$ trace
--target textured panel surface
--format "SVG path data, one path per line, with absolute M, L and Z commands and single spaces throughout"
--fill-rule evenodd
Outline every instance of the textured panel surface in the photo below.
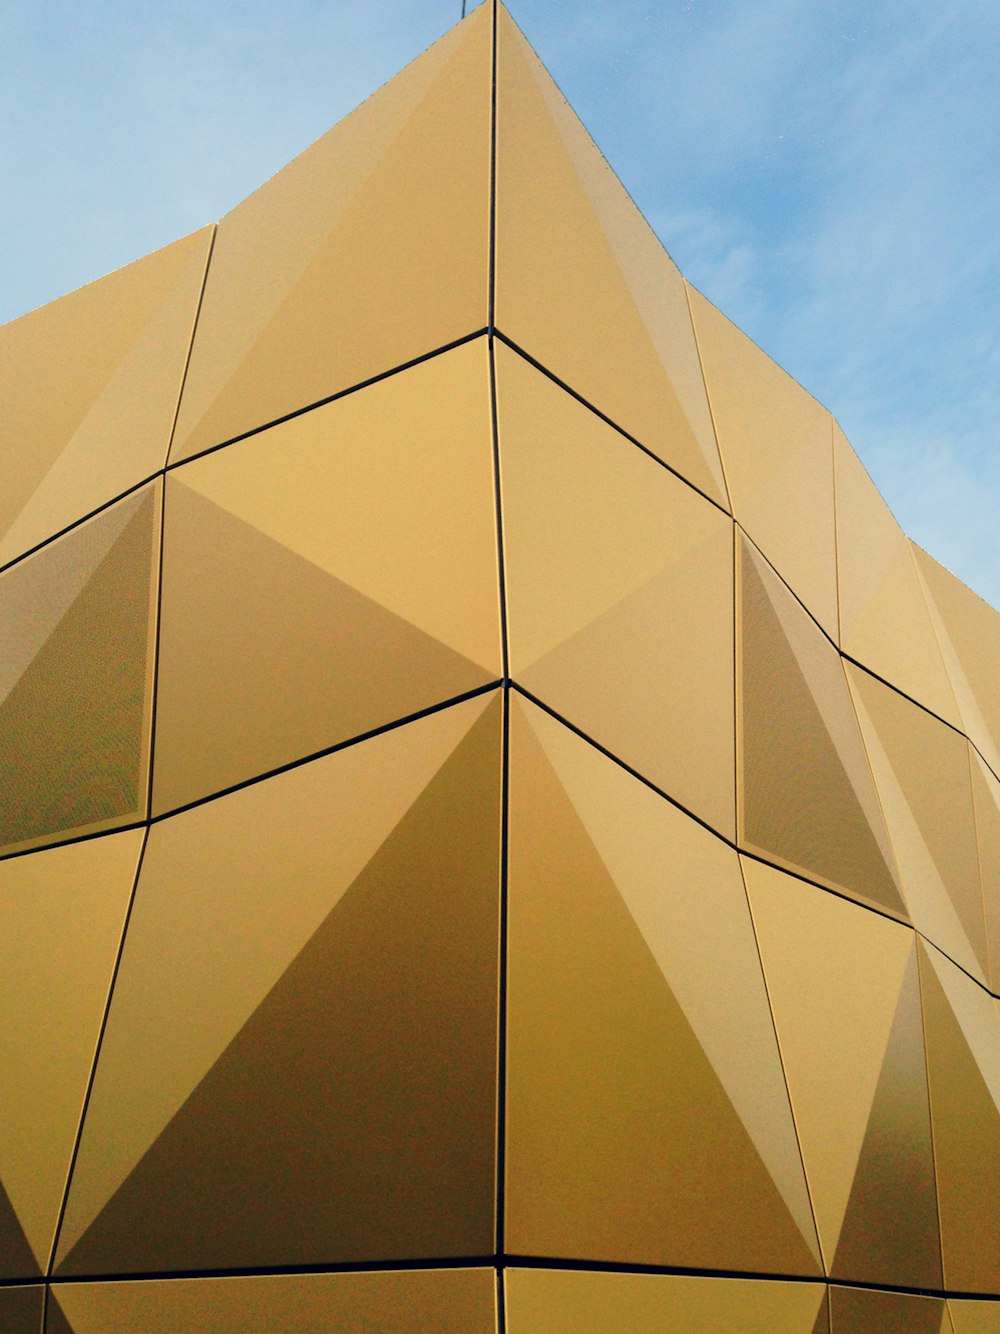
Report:
M 930 1288 L 941 1287 L 940 1250 L 915 943 L 912 930 L 746 858 L 743 864 L 766 979 L 828 1271 L 836 1277 Z
M 897 881 L 895 862 L 840 657 L 756 550 L 742 537 L 739 543 L 738 727 L 741 843 L 768 858 L 901 916 L 905 911 Z
M 0 913 L 5 927 L 0 938 L 0 1182 L 42 1271 L 47 1266 L 143 839 L 143 831 L 135 830 L 0 861 Z M 0 1272 L 17 1277 L 16 1258 L 4 1239 Z
M 487 318 L 490 158 L 491 6 L 485 4 L 225 218 L 220 224 L 171 456 L 174 461 L 267 424 L 486 326 Z
M 732 524 L 728 518 L 502 345 L 497 350 L 498 406 L 511 666 L 515 680 L 719 831 L 734 835 L 733 611 Z
M 61 1271 L 78 1274 L 485 1254 L 492 1246 L 499 820 L 499 702 L 477 700 L 449 709 L 155 826 L 149 842 L 59 1244 Z
M 0 397 L 4 415 L 0 456 L 0 567 L 147 478 L 164 466 L 214 228 L 203 229 L 0 329 Z
M 60 1285 L 50 1307 L 49 1334 L 118 1334 L 125 1330 L 154 1334 L 176 1334 L 181 1330 L 207 1334 L 313 1334 L 375 1334 L 495 1334 L 495 1273 L 493 1269 L 465 1269 L 304 1275 L 141 1282 Z M 53 1321 L 52 1305 L 59 1314 Z
M 570 387 L 720 505 L 728 503 L 682 276 L 506 12 L 500 8 L 497 44 L 497 209 L 496 320 L 498 328 Z
M 475 688 L 501 675 L 494 487 L 485 343 L 478 341 L 171 472 L 168 478 L 153 813 L 166 811 Z
M 834 641 L 838 631 L 832 427 L 830 414 L 697 291 L 689 288 L 695 327 L 734 516 Z
M 0 575 L 0 616 L 5 632 L 0 645 L 0 850 L 7 851 L 120 824 L 145 815 L 155 600 L 155 552 L 159 532 L 161 483 L 154 482 Z
M 509 875 L 510 879 L 506 1244 L 509 1252 L 607 1261 L 818 1274 L 819 1251 L 737 858 L 732 850 L 540 710 L 517 702 L 512 717 Z
M 951 1327 L 945 1302 L 940 1299 L 860 1288 L 854 1289 L 833 1287 L 830 1294 L 831 1334 L 951 1334 Z
M 638 1274 L 511 1268 L 505 1272 L 507 1334 L 606 1334 L 613 1329 L 633 1334 L 755 1334 L 828 1334 L 826 1291 L 822 1285 Z
M 40 1334 L 44 1296 L 44 1289 L 40 1286 L 0 1288 L 0 1325 L 7 1334 Z

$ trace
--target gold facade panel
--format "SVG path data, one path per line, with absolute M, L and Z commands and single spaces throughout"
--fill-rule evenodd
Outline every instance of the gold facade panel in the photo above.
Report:
M 49 1258 L 144 835 L 143 830 L 133 830 L 0 861 L 0 916 L 5 927 L 0 938 L 0 1186 L 18 1229 L 0 1227 L 0 1274 L 21 1278 L 46 1269 Z M 18 1247 L 7 1239 L 7 1230 L 22 1231 L 34 1257 L 30 1271 L 18 1270 Z
M 730 848 L 541 710 L 515 700 L 512 706 L 509 874 L 506 1245 L 508 1252 L 590 1260 L 811 1274 L 820 1273 L 819 1251 L 737 857 Z
M 514 1268 L 505 1271 L 507 1334 L 607 1334 L 615 1329 L 635 1334 L 749 1334 L 828 1334 L 827 1299 L 823 1285 L 755 1280 L 537 1269 Z
M 748 858 L 743 864 L 765 975 L 827 1268 L 835 1278 L 938 1289 L 942 1281 L 931 1135 L 914 936 L 912 930 Z
M 146 812 L 161 484 L 155 481 L 0 575 L 0 616 L 5 632 L 0 650 L 0 851 L 9 852 L 142 819 Z
M 211 1334 L 325 1334 L 430 1334 L 496 1334 L 495 1270 L 469 1268 L 159 1281 L 62 1284 L 49 1303 L 58 1313 L 57 1323 L 48 1325 L 53 1334 L 121 1334 L 126 1330 L 146 1334 L 178 1334 L 183 1331 Z
M 964 737 L 860 669 L 848 663 L 847 672 L 896 855 L 909 914 L 916 928 L 985 985 L 988 963 L 982 893 L 968 747 Z
M 837 557 L 840 603 L 841 646 L 843 651 L 950 723 L 960 728 L 961 720 L 909 542 L 842 431 L 834 424 L 834 454 L 836 485 Z
M 833 1287 L 830 1294 L 831 1334 L 953 1334 L 945 1302 L 938 1298 L 860 1288 Z
M 172 472 L 168 475 L 153 812 L 166 811 L 481 686 L 501 674 L 495 505 L 486 342 L 479 340 Z
M 827 411 L 696 290 L 689 288 L 693 318 L 734 516 L 829 635 L 837 641 L 838 627 L 832 418 Z
M 493 696 L 453 707 L 154 826 L 142 871 L 61 1234 L 59 1271 L 86 1274 L 487 1254 L 492 1248 L 496 1045 L 500 706 Z
M 941 1230 L 945 1287 L 953 1291 L 976 1293 L 1000 1292 L 1000 1250 L 994 1242 L 1000 1234 L 1000 1014 L 995 1000 L 933 947 L 920 942 L 919 950 Z
M 948 1304 L 951 1316 L 954 1334 L 1000 1334 L 1000 1302 L 949 1299 Z
M 4 438 L 11 443 L 0 452 L 0 567 L 153 475 L 165 462 L 214 228 L 203 229 L 0 329 L 0 399 L 4 406 Z
M 752 545 L 739 538 L 738 733 L 739 836 L 742 847 L 899 916 L 905 915 L 893 854 L 840 656 Z
M 497 130 L 496 320 L 499 330 L 718 504 L 729 506 L 682 277 L 505 9 L 499 8 L 497 43 Z
M 42 1318 L 44 1298 L 44 1288 L 40 1286 L 10 1287 L 0 1288 L 0 1327 L 8 1334 L 40 1334 L 42 1327 Z
M 453 29 L 410 66 L 232 212 L 220 223 L 171 455 L 173 462 L 269 423 L 485 327 L 488 313 L 490 158 L 491 7 L 486 4 Z
M 925 584 L 941 645 L 966 732 L 996 773 L 1000 775 L 1000 692 L 997 688 L 997 663 L 1000 659 L 1000 614 L 918 546 L 912 543 L 912 549 Z
M 498 416 L 511 672 L 516 681 L 726 836 L 734 835 L 733 612 L 732 521 L 509 349 L 497 346 Z
M 980 861 L 985 919 L 990 965 L 991 990 L 1000 994 L 1000 782 L 970 744 L 969 755 L 972 775 L 978 849 Z

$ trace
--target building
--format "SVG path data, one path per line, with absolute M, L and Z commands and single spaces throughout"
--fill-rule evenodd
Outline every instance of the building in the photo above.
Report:
M 832 416 L 681 278 L 502 7 L 490 0 L 223 220 L 0 330 L 3 431 L 0 521 L 3 1108 L 0 1114 L 0 1325 L 16 1333 L 125 1330 L 660 1331 L 785 1334 L 1000 1331 L 1000 617 L 903 536 Z

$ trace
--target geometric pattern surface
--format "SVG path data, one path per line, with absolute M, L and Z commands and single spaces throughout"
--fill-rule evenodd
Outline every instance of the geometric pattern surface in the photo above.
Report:
M 833 417 L 682 278 L 500 2 L 489 0 L 223 220 L 0 330 L 0 907 L 0 1328 L 65 1333 L 328 1330 L 511 1334 L 675 1330 L 683 1334 L 1000 1334 L 1000 616 L 905 538 Z

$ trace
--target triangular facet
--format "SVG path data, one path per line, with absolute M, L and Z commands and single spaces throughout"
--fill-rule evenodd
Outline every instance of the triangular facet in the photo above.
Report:
M 34 1255 L 21 1222 L 15 1211 L 2 1181 L 0 1181 L 0 1276 L 7 1278 L 33 1278 L 39 1275 L 43 1268 Z
M 71 1191 L 60 1249 L 63 1274 L 237 1267 L 485 1254 L 492 1248 L 499 824 L 499 702 L 462 705 L 179 817 L 177 836 L 142 878 Z M 191 1059 L 192 1027 L 218 996 L 226 1013 Z M 218 806 L 214 854 L 192 847 L 199 817 L 209 818 Z M 182 998 L 188 1022 L 163 1004 L 178 974 L 187 979 Z M 263 849 L 250 832 L 263 822 L 286 833 Z M 243 919 L 220 935 L 205 920 L 235 913 Z M 141 1139 L 131 1124 L 146 1102 L 149 1113 Z M 210 909 L 202 902 L 206 880 L 218 901 Z M 167 1074 L 177 1076 L 169 1102 L 162 1093 Z M 282 889 L 297 884 L 296 913 Z M 192 897 L 186 913 L 178 898 L 178 885 Z M 125 1160 L 119 1143 L 127 1134 L 134 1142 Z M 225 805 L 236 822 L 224 837 Z M 159 1089 L 144 1092 L 154 1070 Z
M 144 831 L 136 830 L 71 844 L 0 862 L 0 910 L 4 924 L 0 952 L 0 1178 L 13 1202 L 41 1269 L 47 1266 L 142 843 Z
M 1000 1301 L 986 1301 L 962 1300 L 951 1298 L 948 1303 L 951 1315 L 954 1334 L 1000 1334 Z
M 836 1250 L 909 958 L 914 954 L 911 931 L 754 860 L 744 859 L 743 867 L 766 979 L 821 1238 L 829 1265 Z M 916 1005 L 919 1023 L 919 997 L 914 993 L 909 1000 Z M 901 1208 L 903 1201 L 890 1191 L 888 1196 Z
M 739 645 L 741 774 L 741 837 L 749 849 L 902 916 L 906 912 L 896 883 L 890 846 L 840 657 L 750 544 L 740 538 L 740 638 Z
M 919 951 L 945 1286 L 952 1291 L 979 1292 L 997 1291 L 1000 1284 L 1000 1249 L 983 1243 L 983 1238 L 1000 1236 L 1000 1019 L 994 999 L 931 946 L 918 942 Z
M 61 834 L 109 826 L 145 812 L 148 709 L 151 686 L 151 638 L 154 615 L 152 567 L 159 522 L 159 485 L 152 485 L 137 500 L 124 501 L 131 515 L 77 596 L 63 614 L 0 705 L 0 843 L 10 849 Z M 44 567 L 49 548 L 33 555 L 44 591 Z M 86 530 L 81 528 L 61 540 L 67 544 L 85 543 Z M 112 517 L 104 513 L 91 523 L 104 526 Z M 18 577 L 21 566 L 5 577 Z
M 305 1334 L 430 1334 L 496 1334 L 495 1307 L 496 1272 L 492 1269 L 466 1268 L 265 1276 L 60 1284 L 50 1300 L 49 1330 L 79 1334 L 111 1334 L 115 1331 L 168 1334 L 190 1331 L 200 1334 L 268 1334 L 289 1331 Z M 58 1324 L 51 1320 L 56 1300 L 60 1314 Z
M 961 721 L 910 544 L 841 429 L 834 424 L 834 453 L 836 482 L 837 560 L 842 650 L 953 725 L 961 727 Z
M 0 1326 L 6 1334 L 39 1334 L 42 1327 L 42 1320 L 45 1289 L 41 1286 L 14 1286 L 0 1288 Z M 59 1326 L 50 1321 L 47 1327 L 47 1331 L 59 1331 Z
M 732 525 L 729 519 L 513 353 L 497 347 L 498 414 L 511 671 L 520 684 L 721 832 L 733 835 L 734 806 Z
M 967 743 L 964 737 L 857 667 L 847 663 L 847 673 L 900 870 L 904 895 L 913 925 L 985 984 L 988 965 L 981 881 Z
M 838 638 L 832 418 L 826 410 L 695 289 L 689 288 L 694 324 L 735 518 L 830 636 Z
M 208 227 L 174 243 L 0 329 L 0 400 L 4 405 L 4 434 L 18 445 L 4 454 L 4 483 L 0 498 L 0 567 L 147 478 L 164 465 L 214 228 Z
M 586 400 L 720 505 L 728 503 L 683 283 L 678 271 L 502 6 L 498 7 L 497 42 L 497 124 L 496 319 L 498 329 Z
M 507 1251 L 629 1263 L 685 1265 L 778 1272 L 820 1272 L 800 1167 L 797 1200 L 789 1174 L 795 1149 L 784 1085 L 770 1098 L 767 1083 L 752 1091 L 738 1062 L 740 1038 L 760 1057 L 766 1037 L 755 1029 L 752 999 L 738 1036 L 722 1020 L 726 979 L 717 977 L 717 997 L 702 997 L 696 1021 L 704 1034 L 715 1028 L 710 1055 L 681 1006 L 690 998 L 691 959 L 679 970 L 677 995 L 632 912 L 653 916 L 657 950 L 669 967 L 690 942 L 670 939 L 669 914 L 697 913 L 696 893 L 686 902 L 682 887 L 692 859 L 683 849 L 661 856 L 682 816 L 663 801 L 665 829 L 659 844 L 663 895 L 677 895 L 673 909 L 664 902 L 658 923 L 652 882 L 617 886 L 533 729 L 539 713 L 516 702 L 512 719 L 511 779 L 506 1238 Z M 586 753 L 584 764 L 604 769 L 612 789 L 624 782 L 637 799 L 624 814 L 627 829 L 646 828 L 647 800 L 663 802 L 583 742 L 573 739 Z M 712 1061 L 726 1065 L 726 1078 L 761 1142 L 758 1148 Z M 641 875 L 642 852 L 617 841 L 618 853 Z M 706 971 L 717 962 L 692 948 Z M 698 884 L 712 880 L 704 866 Z M 721 942 L 733 927 L 720 927 Z M 757 1113 L 771 1115 L 767 1128 Z
M 945 1303 L 940 1298 L 919 1296 L 896 1292 L 833 1286 L 831 1290 L 831 1334 L 942 1334 L 943 1323 L 947 1318 Z
M 219 227 L 171 455 L 173 462 L 278 419 L 483 328 L 487 322 L 490 180 L 491 5 L 483 5 L 224 219 Z
M 481 686 L 491 674 L 263 532 L 206 499 L 173 476 L 169 479 L 157 707 L 153 813 L 168 811 Z
M 991 988 L 995 994 L 1000 993 L 1000 781 L 970 744 L 969 755 L 972 774 L 975 815 L 987 940 L 990 962 Z
M 911 949 L 881 1070 L 831 1272 L 834 1276 L 930 1289 L 942 1287 L 940 1247 L 916 955 Z

